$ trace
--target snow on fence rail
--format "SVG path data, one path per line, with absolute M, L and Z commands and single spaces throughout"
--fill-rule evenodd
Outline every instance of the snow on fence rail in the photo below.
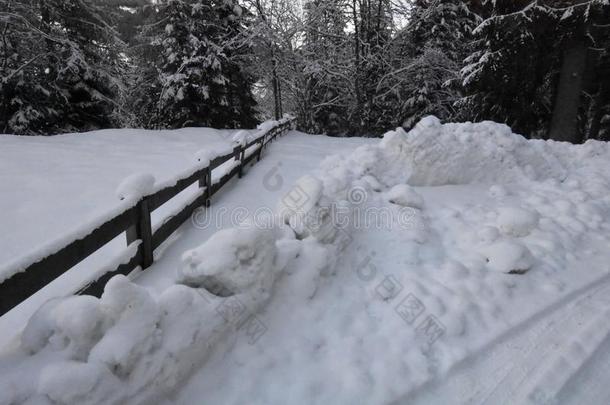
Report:
M 252 140 L 238 143 L 231 152 L 216 157 L 210 160 L 209 164 L 178 180 L 172 185 L 145 196 L 121 213 L 96 228 L 84 237 L 74 240 L 47 256 L 0 282 L 0 316 L 6 313 L 101 248 L 125 231 L 128 248 L 135 252 L 128 260 L 111 271 L 104 273 L 80 290 L 80 294 L 100 296 L 107 282 L 116 275 L 121 274 L 127 275 L 138 267 L 145 269 L 153 264 L 153 252 L 187 220 L 199 206 L 210 206 L 210 198 L 236 175 L 242 176 L 243 168 L 255 159 L 260 160 L 262 151 L 268 144 L 292 128 L 296 120 L 286 118 L 270 128 L 263 128 L 263 134 Z M 190 202 L 179 212 L 168 218 L 153 232 L 150 214 L 196 182 L 201 189 L 199 196 Z M 212 171 L 231 160 L 235 162 L 231 169 L 216 181 L 212 181 Z

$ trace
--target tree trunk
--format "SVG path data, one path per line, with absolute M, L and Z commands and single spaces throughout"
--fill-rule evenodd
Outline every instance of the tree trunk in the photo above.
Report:
M 277 61 L 275 58 L 275 54 L 272 47 L 272 82 L 274 101 L 274 118 L 277 120 L 281 119 L 282 113 L 282 104 L 280 82 L 278 77 L 277 68 Z
M 560 76 L 552 119 L 549 134 L 550 139 L 575 143 L 581 143 L 583 140 L 583 135 L 578 124 L 578 114 L 581 103 L 581 94 L 583 89 L 584 79 L 587 63 L 587 45 L 584 39 L 573 39 L 568 42 L 564 52 Z
M 277 119 L 281 119 L 284 115 L 283 105 L 282 90 L 282 85 L 279 76 L 276 74 L 277 85 L 278 93 L 279 114 L 279 118 Z
M 593 101 L 592 101 L 589 113 L 590 121 L 587 133 L 587 139 L 598 139 L 601 128 L 601 121 L 603 117 L 603 101 L 604 91 L 603 86 L 595 96 Z

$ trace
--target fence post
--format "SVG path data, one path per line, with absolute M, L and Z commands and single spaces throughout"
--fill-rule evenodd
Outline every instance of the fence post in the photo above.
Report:
M 258 149 L 257 156 L 257 162 L 259 162 L 260 161 L 262 152 L 265 144 L 264 141 L 265 137 L 263 136 L 261 139 L 260 144 L 259 151 Z
M 151 266 L 153 262 L 152 235 L 151 217 L 149 208 L 148 199 L 144 197 L 136 206 L 136 223 L 126 230 L 127 244 L 130 245 L 137 240 L 141 240 L 142 246 L 142 259 L 141 266 L 143 270 Z
M 239 161 L 239 163 L 238 178 L 242 178 L 243 174 L 243 167 L 242 150 L 242 146 L 239 144 L 234 147 L 234 159 L 236 162 Z
M 205 203 L 205 207 L 210 207 L 211 203 L 212 182 L 211 177 L 211 173 L 212 171 L 209 165 L 203 172 L 201 177 L 199 181 L 199 187 L 201 188 L 205 187 L 206 189 L 204 195 Z

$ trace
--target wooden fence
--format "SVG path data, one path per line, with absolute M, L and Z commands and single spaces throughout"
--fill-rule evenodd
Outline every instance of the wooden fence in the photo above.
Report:
M 100 297 L 107 282 L 113 277 L 120 274 L 127 275 L 138 267 L 145 269 L 153 264 L 153 252 L 188 219 L 199 206 L 210 206 L 210 198 L 235 176 L 241 177 L 245 166 L 255 159 L 260 160 L 263 149 L 276 138 L 288 132 L 294 126 L 294 120 L 286 120 L 267 131 L 262 135 L 244 145 L 238 145 L 230 153 L 214 158 L 207 167 L 199 170 L 184 178 L 179 179 L 174 185 L 163 189 L 142 198 L 139 202 L 95 229 L 85 237 L 73 241 L 57 251 L 42 259 L 4 281 L 0 285 L 0 316 L 6 313 L 98 250 L 125 231 L 128 246 L 137 246 L 137 251 L 127 263 L 122 264 L 92 281 L 78 293 Z M 201 195 L 188 204 L 178 213 L 168 218 L 153 232 L 151 221 L 151 213 L 192 185 L 197 182 L 202 190 Z M 234 168 L 212 184 L 212 171 L 231 160 L 235 162 Z

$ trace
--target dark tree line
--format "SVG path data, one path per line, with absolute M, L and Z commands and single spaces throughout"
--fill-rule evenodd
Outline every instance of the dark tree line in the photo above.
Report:
M 186 126 L 252 127 L 259 118 L 278 117 L 285 111 L 296 113 L 301 130 L 334 135 L 378 135 L 396 126 L 412 127 L 422 116 L 433 114 L 445 121 L 492 120 L 505 123 L 526 136 L 580 142 L 588 138 L 603 139 L 610 137 L 610 5 L 603 0 L 308 0 L 303 5 L 289 0 L 187 0 L 61 0 L 0 0 L 0 133 L 42 134 L 112 127 L 178 128 Z
M 553 1 L 549 0 L 529 1 L 508 1 L 483 2 L 479 11 L 485 21 L 475 29 L 474 45 L 475 51 L 466 60 L 466 65 L 461 72 L 466 96 L 461 101 L 461 118 L 476 120 L 489 119 L 507 123 L 515 130 L 524 134 L 565 141 L 580 142 L 586 139 L 608 139 L 610 135 L 610 95 L 608 91 L 610 14 L 610 5 L 602 1 Z
M 1 0 L 0 5 L 0 133 L 43 134 L 125 126 L 139 126 L 149 128 L 178 128 L 186 126 L 247 127 L 256 123 L 255 104 L 251 90 L 254 79 L 242 66 L 247 66 L 250 52 L 246 28 L 247 12 L 233 0 L 168 0 L 154 4 L 140 0 Z

